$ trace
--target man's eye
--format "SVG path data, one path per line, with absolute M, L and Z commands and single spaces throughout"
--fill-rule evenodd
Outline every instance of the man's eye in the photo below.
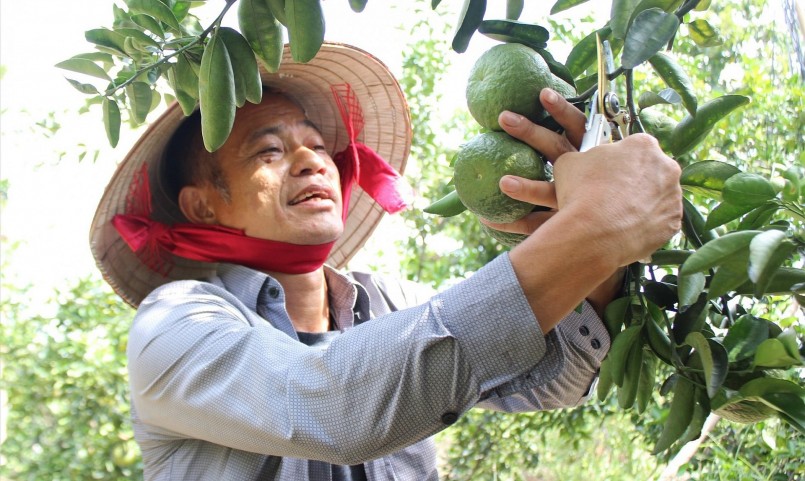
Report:
M 275 146 L 271 146 L 261 150 L 258 152 L 258 156 L 274 156 L 278 155 L 282 153 L 282 149 L 279 147 Z
M 315 145 L 313 148 L 313 150 L 318 152 L 322 152 L 326 153 L 326 147 L 323 145 Z

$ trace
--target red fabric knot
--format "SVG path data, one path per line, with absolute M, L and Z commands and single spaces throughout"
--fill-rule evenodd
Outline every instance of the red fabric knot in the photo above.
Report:
M 344 206 L 344 220 L 347 213 L 352 184 L 356 182 L 388 213 L 396 213 L 411 205 L 413 190 L 410 186 L 382 157 L 369 147 L 356 140 L 364 126 L 364 116 L 360 105 L 349 84 L 331 85 L 331 90 L 338 106 L 341 117 L 349 136 L 349 145 L 342 151 L 332 156 L 340 171 Z
M 170 266 L 167 254 L 173 246 L 170 227 L 140 215 L 117 215 L 112 218 L 112 223 L 127 244 L 149 268 L 166 277 L 170 271 Z

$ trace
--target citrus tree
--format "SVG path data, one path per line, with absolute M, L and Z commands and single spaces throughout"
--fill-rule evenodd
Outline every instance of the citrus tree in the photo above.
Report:
M 684 166 L 681 183 L 685 191 L 683 232 L 645 262 L 629 266 L 629 282 L 623 296 L 606 308 L 605 322 L 614 343 L 602 366 L 597 395 L 603 401 L 613 392 L 621 409 L 643 413 L 658 399 L 672 399 L 652 452 L 662 454 L 698 437 L 711 411 L 733 421 L 753 423 L 774 415 L 792 429 L 805 434 L 805 389 L 800 375 L 803 359 L 801 307 L 805 293 L 805 271 L 802 266 L 805 184 L 801 145 L 795 140 L 785 145 L 765 167 L 751 171 L 748 163 L 707 147 L 714 131 L 729 138 L 725 125 L 756 121 L 740 116 L 753 97 L 748 86 L 736 91 L 698 90 L 687 71 L 703 66 L 680 63 L 676 52 L 698 50 L 698 60 L 709 68 L 718 67 L 721 36 L 707 18 L 718 9 L 701 0 L 613 0 L 611 14 L 578 38 L 564 62 L 556 59 L 549 50 L 551 19 L 536 23 L 520 21 L 523 0 L 507 0 L 505 18 L 487 18 L 487 0 L 467 0 L 457 12 L 450 48 L 463 53 L 474 35 L 485 35 L 504 44 L 518 44 L 553 77 L 572 87 L 571 101 L 587 112 L 598 76 L 596 37 L 610 42 L 616 63 L 609 79 L 622 81 L 629 131 L 655 134 L 664 150 Z M 236 107 L 259 99 L 258 63 L 271 72 L 279 67 L 284 34 L 289 40 L 291 56 L 300 63 L 313 59 L 325 36 L 320 0 L 225 0 L 217 17 L 204 26 L 192 12 L 197 2 L 178 0 L 127 0 L 124 8 L 114 6 L 114 25 L 85 32 L 95 51 L 74 56 L 57 65 L 91 80 L 69 80 L 77 89 L 102 106 L 104 127 L 113 146 L 117 142 L 122 119 L 141 124 L 162 98 L 178 100 L 186 114 L 200 107 L 205 146 L 213 152 L 228 138 Z M 430 208 L 436 214 L 458 214 L 465 203 L 447 188 L 450 211 Z M 558 0 L 551 10 L 552 15 L 582 4 L 584 0 Z M 237 11 L 238 30 L 220 24 L 230 10 Z M 549 128 L 560 129 L 550 117 L 536 113 L 531 119 Z M 349 7 L 358 12 L 365 8 L 366 0 L 350 0 Z M 780 136 L 799 135 L 800 123 Z M 432 1 L 432 9 L 444 9 L 438 0 Z

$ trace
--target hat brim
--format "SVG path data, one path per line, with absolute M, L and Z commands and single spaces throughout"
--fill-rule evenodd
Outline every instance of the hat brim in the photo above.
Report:
M 261 67 L 260 73 L 264 85 L 285 95 L 300 105 L 310 120 L 317 125 L 331 154 L 343 150 L 350 141 L 331 90 L 332 85 L 349 84 L 362 109 L 365 126 L 357 139 L 373 149 L 397 171 L 403 173 L 410 149 L 412 132 L 408 107 L 397 80 L 383 63 L 365 51 L 345 44 L 325 43 L 314 59 L 304 64 L 294 62 L 286 45 L 279 73 L 269 73 Z M 115 215 L 125 213 L 128 194 L 133 180 L 144 164 L 149 166 L 152 189 L 153 217 L 167 223 L 183 221 L 180 213 L 155 181 L 163 154 L 172 136 L 185 118 L 179 104 L 173 104 L 149 127 L 129 152 L 114 174 L 103 195 L 90 228 L 90 246 L 97 265 L 106 280 L 125 301 L 135 307 L 155 288 L 173 280 L 207 278 L 215 272 L 216 265 L 172 256 L 170 272 L 165 276 L 152 270 L 131 250 L 112 225 L 111 220 Z M 357 185 L 352 191 L 349 210 L 344 231 L 329 255 L 327 263 L 338 268 L 344 267 L 370 237 L 384 215 L 383 209 Z

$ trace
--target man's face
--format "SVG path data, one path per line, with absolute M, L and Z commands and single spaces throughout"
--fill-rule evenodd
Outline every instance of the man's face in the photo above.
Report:
M 243 229 L 248 236 L 303 245 L 315 245 L 336 240 L 343 231 L 341 194 L 338 170 L 326 150 L 320 132 L 306 118 L 300 107 L 283 96 L 266 93 L 260 104 L 247 104 L 238 110 L 232 131 L 226 143 L 215 153 L 230 194 L 227 200 L 215 187 L 207 186 L 208 199 L 217 223 L 229 227 Z

